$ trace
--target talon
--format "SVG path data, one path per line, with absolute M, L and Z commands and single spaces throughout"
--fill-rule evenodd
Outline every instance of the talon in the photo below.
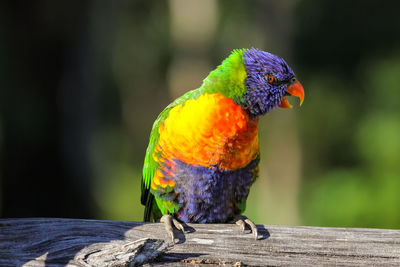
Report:
M 161 223 L 164 223 L 165 229 L 168 235 L 171 239 L 172 243 L 175 243 L 175 237 L 173 231 L 173 226 L 179 230 L 183 231 L 184 233 L 184 228 L 182 224 L 170 215 L 168 213 L 167 215 L 163 215 L 160 220 Z
M 239 219 L 235 222 L 236 224 L 237 225 L 241 228 L 242 233 L 244 233 L 245 229 L 245 223 L 242 219 Z
M 182 230 L 180 231 L 185 232 L 185 230 L 183 226 L 179 221 L 174 218 L 172 218 L 172 221 L 176 229 L 177 228 L 178 230 Z
M 245 224 L 246 222 L 250 227 L 253 234 L 256 240 L 258 239 L 258 231 L 257 227 L 250 219 L 246 218 L 245 220 Z
M 239 216 L 236 220 L 235 222 L 241 229 L 243 233 L 245 229 L 246 224 L 247 225 L 249 226 L 251 231 L 254 236 L 255 239 L 258 240 L 258 230 L 256 225 L 249 219 L 245 216 Z

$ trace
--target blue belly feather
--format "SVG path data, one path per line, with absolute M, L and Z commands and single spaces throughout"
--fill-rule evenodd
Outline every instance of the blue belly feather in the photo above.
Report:
M 178 160 L 175 161 L 173 176 L 169 176 L 167 172 L 163 172 L 166 179 L 172 179 L 175 183 L 174 191 L 164 195 L 159 195 L 158 197 L 171 200 L 178 203 L 180 208 L 176 215 L 177 218 L 184 222 L 201 223 L 219 223 L 228 222 L 241 213 L 241 204 L 245 202 L 249 192 L 250 187 L 255 180 L 257 176 L 259 157 L 249 163 L 246 167 L 238 170 L 232 171 L 223 170 L 215 166 L 211 168 L 190 165 Z

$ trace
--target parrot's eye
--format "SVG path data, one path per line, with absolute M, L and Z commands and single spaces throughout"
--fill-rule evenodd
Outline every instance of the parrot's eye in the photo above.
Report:
M 275 76 L 271 74 L 267 74 L 266 77 L 267 82 L 270 83 L 274 83 L 275 79 Z

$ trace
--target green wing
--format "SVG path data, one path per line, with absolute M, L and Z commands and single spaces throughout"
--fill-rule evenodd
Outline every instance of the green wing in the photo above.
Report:
M 159 132 L 158 130 L 162 122 L 167 118 L 169 113 L 171 109 L 178 105 L 184 104 L 188 99 L 197 99 L 202 93 L 201 87 L 200 89 L 193 90 L 186 93 L 182 96 L 178 98 L 172 103 L 165 108 L 159 115 L 154 123 L 151 131 L 149 144 L 146 152 L 143 169 L 143 174 L 141 186 L 141 202 L 145 207 L 144 217 L 144 221 L 150 221 L 151 216 L 152 212 L 156 212 L 160 213 L 159 209 L 156 206 L 154 199 L 154 195 L 150 193 L 150 185 L 156 171 L 158 167 L 158 163 L 154 160 L 153 155 L 155 149 L 159 139 Z

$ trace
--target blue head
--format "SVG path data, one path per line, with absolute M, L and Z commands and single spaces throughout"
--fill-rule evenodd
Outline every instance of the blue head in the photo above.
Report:
M 247 91 L 244 97 L 243 109 L 244 107 L 253 119 L 268 112 L 272 109 L 279 106 L 285 108 L 291 107 L 284 96 L 289 95 L 294 95 L 299 97 L 302 103 L 304 96 L 304 91 L 301 85 L 296 79 L 292 70 L 283 59 L 270 53 L 252 48 L 247 50 L 243 53 L 244 57 L 244 64 L 246 69 L 247 75 L 245 82 L 246 89 Z

